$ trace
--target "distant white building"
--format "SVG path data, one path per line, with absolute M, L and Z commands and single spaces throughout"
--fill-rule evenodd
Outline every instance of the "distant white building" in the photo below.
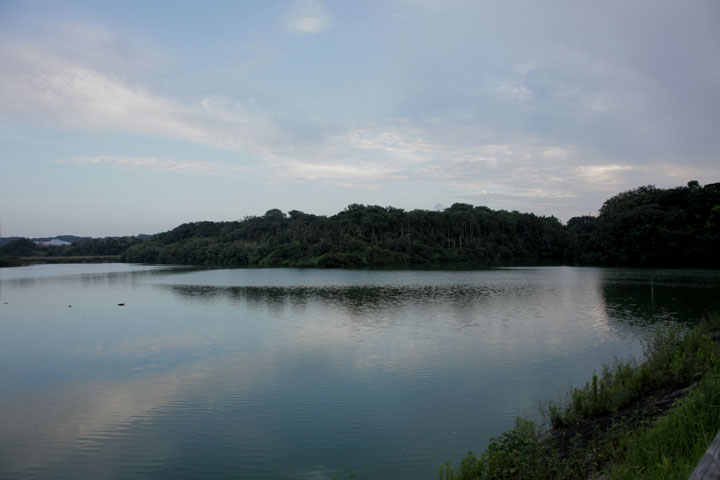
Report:
M 36 241 L 35 243 L 40 246 L 64 246 L 71 245 L 71 242 L 64 241 L 59 239 L 52 239 L 52 240 L 44 242 L 40 241 Z

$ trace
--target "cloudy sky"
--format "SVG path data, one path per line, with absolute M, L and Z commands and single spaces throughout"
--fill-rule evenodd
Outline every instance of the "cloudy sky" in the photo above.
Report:
M 399 0 L 333 1 L 325 0 L 124 2 L 0 0 L 0 221 L 4 237 L 70 234 L 101 236 L 161 232 L 186 221 L 238 219 L 274 208 L 332 215 L 352 203 L 426 209 L 444 208 L 458 202 L 567 218 L 596 212 L 609 196 L 641 185 L 678 186 L 696 178 L 701 184 L 720 182 L 720 3 L 716 0 L 566 0 Z

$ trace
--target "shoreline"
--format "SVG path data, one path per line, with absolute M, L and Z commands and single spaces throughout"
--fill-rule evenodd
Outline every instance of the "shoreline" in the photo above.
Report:
M 582 387 L 570 389 L 563 401 L 541 406 L 541 412 L 548 423 L 540 426 L 534 421 L 518 417 L 513 427 L 491 440 L 486 450 L 476 457 L 471 451 L 455 467 L 449 462 L 440 468 L 438 479 L 443 480 L 520 479 L 619 479 L 644 478 L 687 479 L 720 429 L 720 314 L 713 314 L 687 332 L 676 328 L 662 330 L 647 344 L 643 363 L 617 360 L 611 365 L 603 365 L 602 370 Z
M 15 267 L 46 264 L 81 263 L 123 263 L 120 255 L 88 255 L 86 256 L 42 256 L 20 257 L 11 256 L 7 257 L 0 257 L 0 268 L 9 267 Z

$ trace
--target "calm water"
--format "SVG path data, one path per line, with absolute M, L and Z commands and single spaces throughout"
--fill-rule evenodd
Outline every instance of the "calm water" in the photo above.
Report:
M 52 265 L 0 269 L 0 478 L 157 478 L 328 479 L 358 470 L 358 479 L 433 479 L 445 460 L 457 461 L 465 452 L 484 448 L 489 438 L 509 427 L 517 414 L 537 416 L 539 402 L 558 398 L 571 384 L 583 383 L 604 360 L 642 354 L 641 342 L 658 324 L 690 321 L 708 310 L 720 310 L 720 272 L 575 268 L 521 268 L 475 271 L 367 271 L 286 269 L 197 271 L 117 264 L 107 265 Z

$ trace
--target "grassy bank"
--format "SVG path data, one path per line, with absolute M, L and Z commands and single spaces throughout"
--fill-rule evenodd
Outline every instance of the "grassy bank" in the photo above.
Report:
M 616 479 L 667 478 L 687 479 L 720 427 L 720 315 L 712 315 L 687 333 L 678 328 L 659 331 L 645 347 L 644 362 L 618 361 L 604 366 L 584 387 L 571 389 L 563 401 L 546 405 L 542 409 L 546 423 L 542 426 L 531 420 L 518 418 L 513 428 L 492 440 L 485 452 L 478 456 L 470 453 L 455 466 L 448 463 L 440 469 L 440 480 L 501 479 L 580 479 L 595 478 Z

